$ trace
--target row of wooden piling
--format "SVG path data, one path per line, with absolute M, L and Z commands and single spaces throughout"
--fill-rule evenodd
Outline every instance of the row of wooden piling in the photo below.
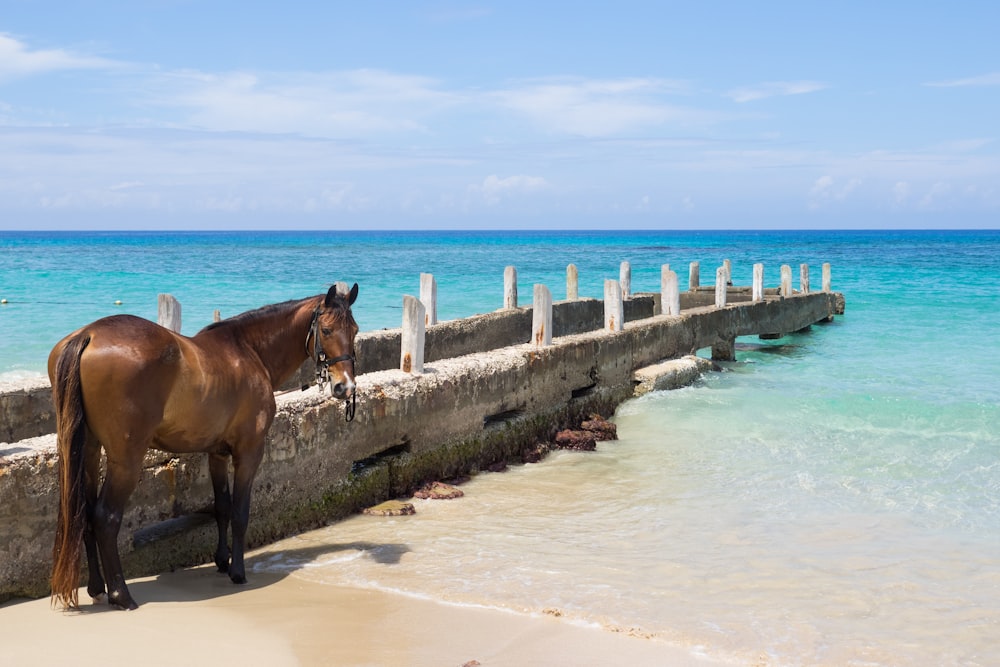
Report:
M 400 369 L 409 373 L 423 373 L 424 343 L 426 327 L 437 323 L 436 305 L 437 287 L 432 274 L 422 273 L 420 277 L 420 298 L 404 295 Z M 624 300 L 631 298 L 631 264 L 625 261 L 620 264 L 619 280 L 607 279 L 604 284 L 605 328 L 608 332 L 620 331 L 624 324 Z M 533 315 L 531 343 L 541 348 L 552 344 L 552 294 L 549 288 L 541 283 L 533 286 Z M 667 263 L 661 266 L 661 312 L 665 315 L 680 315 L 680 295 L 677 275 Z M 716 269 L 715 306 L 721 308 L 727 304 L 727 287 L 731 285 L 731 261 L 727 259 Z M 517 274 L 515 266 L 506 266 L 504 273 L 504 309 L 518 308 Z M 568 264 L 566 271 L 566 300 L 577 300 L 579 296 L 578 284 L 579 272 L 575 264 Z M 753 266 L 752 301 L 764 300 L 764 265 L 756 262 Z M 791 296 L 794 292 L 792 285 L 792 268 L 788 265 L 782 265 L 780 271 L 781 281 L 778 293 L 783 297 Z M 700 287 L 700 262 L 690 262 L 688 291 L 697 291 Z M 800 293 L 810 293 L 809 266 L 802 262 L 800 266 Z M 824 292 L 831 292 L 831 266 L 825 262 L 822 266 L 822 288 Z
M 425 328 L 437 324 L 437 284 L 432 274 L 421 273 L 419 298 L 404 294 L 400 359 L 400 370 L 412 374 L 424 373 Z M 624 301 L 631 298 L 631 264 L 625 261 L 620 264 L 619 280 L 607 279 L 604 284 L 605 330 L 610 332 L 621 331 L 624 325 Z M 533 311 L 531 343 L 539 347 L 552 345 L 552 294 L 549 288 L 541 283 L 533 286 Z M 680 293 L 677 273 L 664 263 L 661 267 L 661 314 L 675 316 L 680 314 Z M 181 307 L 179 302 L 169 294 L 160 294 L 158 298 L 158 323 L 174 331 L 180 331 Z M 722 308 L 727 305 L 727 288 L 733 284 L 731 262 L 727 259 L 716 269 L 715 292 L 715 307 Z M 504 273 L 504 290 L 503 309 L 518 308 L 517 274 L 515 266 L 506 266 Z M 566 301 L 579 300 L 579 271 L 573 263 L 566 267 Z M 764 265 L 756 262 L 753 266 L 752 302 L 764 300 Z M 794 294 L 791 265 L 781 265 L 779 294 L 782 298 Z M 688 267 L 688 291 L 700 290 L 700 263 L 694 260 Z M 799 269 L 799 293 L 810 293 L 809 266 L 803 262 Z M 829 262 L 822 265 L 822 292 L 831 292 L 831 270 Z M 347 294 L 348 284 L 337 282 L 338 289 Z M 221 318 L 217 309 L 214 314 L 215 322 Z

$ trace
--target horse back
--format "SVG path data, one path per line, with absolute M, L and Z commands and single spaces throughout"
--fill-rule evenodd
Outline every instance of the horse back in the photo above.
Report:
M 62 339 L 53 348 L 48 359 L 49 380 L 55 383 L 55 372 L 58 361 L 72 340 L 85 336 L 88 342 L 83 352 L 81 373 L 95 380 L 105 376 L 113 376 L 120 378 L 152 371 L 160 372 L 172 366 L 178 352 L 174 333 L 145 319 L 130 315 L 116 315 L 100 319 L 73 332 Z

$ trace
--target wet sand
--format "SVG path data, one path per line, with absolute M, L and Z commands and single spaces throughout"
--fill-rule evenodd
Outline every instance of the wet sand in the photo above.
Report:
M 3 665 L 101 665 L 134 659 L 147 666 L 166 665 L 343 665 L 459 667 L 476 661 L 484 667 L 540 665 L 660 665 L 699 666 L 719 664 L 665 643 L 599 628 L 576 625 L 556 617 L 535 617 L 491 609 L 461 607 L 391 593 L 310 583 L 291 576 L 253 572 L 251 583 L 237 588 L 210 565 L 130 581 L 130 590 L 142 606 L 135 612 L 124 612 L 90 604 L 85 590 L 81 590 L 81 612 L 64 612 L 51 608 L 49 600 L 9 601 L 0 607 Z

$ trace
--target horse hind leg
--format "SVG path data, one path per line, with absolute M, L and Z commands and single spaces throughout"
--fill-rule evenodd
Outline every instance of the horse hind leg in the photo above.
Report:
M 94 509 L 93 517 L 94 533 L 107 585 L 109 605 L 132 611 L 138 607 L 128 590 L 119 553 L 117 541 L 127 501 L 140 479 L 143 448 L 137 456 L 128 456 L 125 462 L 114 461 L 109 454 L 106 476 Z
M 232 500 L 229 485 L 229 455 L 211 453 L 209 457 L 209 468 L 214 494 L 214 510 L 218 531 L 218 541 L 214 559 L 219 573 L 228 573 L 230 568 L 230 551 L 228 545 L 228 534 L 232 505 Z
M 96 539 L 92 526 L 88 526 L 84 534 L 84 544 L 86 552 L 88 565 L 88 578 L 87 591 L 94 604 L 102 604 L 107 602 L 106 584 L 101 573 L 101 568 Z
M 102 603 L 107 601 L 106 584 L 102 574 L 94 526 L 94 513 L 97 501 L 100 478 L 101 447 L 92 434 L 88 433 L 88 439 L 84 450 L 85 482 L 85 496 L 87 523 L 84 533 L 84 544 L 86 552 L 88 567 L 88 577 L 87 590 L 94 603 Z

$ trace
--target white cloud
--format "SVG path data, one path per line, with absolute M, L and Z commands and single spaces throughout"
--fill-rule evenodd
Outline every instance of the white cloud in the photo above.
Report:
M 548 183 L 543 177 L 524 175 L 516 175 L 502 178 L 494 174 L 486 177 L 481 184 L 471 185 L 468 190 L 482 195 L 487 204 L 492 206 L 498 204 L 503 197 L 509 194 L 520 194 L 537 192 L 548 187 Z
M 118 210 L 135 209 L 150 210 L 158 208 L 161 203 L 159 194 L 155 192 L 141 193 L 132 195 L 112 187 L 93 186 L 88 184 L 82 184 L 77 187 L 60 189 L 48 188 L 41 192 L 33 193 L 34 197 L 33 204 L 43 210 Z
M 905 181 L 899 181 L 892 187 L 892 200 L 893 206 L 898 208 L 909 207 L 920 210 L 944 210 L 951 204 L 958 203 L 957 199 L 973 200 L 977 198 L 978 193 L 975 187 L 967 187 L 962 191 L 958 191 L 951 183 L 943 181 L 915 184 Z
M 477 137 L 497 133 L 501 143 L 510 121 L 527 119 L 537 128 L 552 132 L 593 138 L 643 132 L 666 124 L 715 122 L 720 114 L 666 103 L 664 96 L 688 92 L 683 82 L 652 78 L 589 79 L 584 78 L 532 79 L 497 88 L 450 88 L 435 78 L 371 69 L 317 72 L 163 70 L 149 65 L 127 65 L 62 49 L 32 51 L 20 41 L 0 33 L 0 81 L 29 74 L 66 69 L 116 67 L 129 76 L 104 83 L 104 104 L 116 93 L 114 122 L 120 125 L 347 138 L 401 134 L 454 137 L 465 131 Z M 61 123 L 76 124 L 75 109 L 35 110 L 22 108 L 18 125 L 38 125 L 27 114 L 45 112 L 45 125 L 58 116 Z M 0 108 L 2 116 L 12 116 L 14 108 Z
M 994 142 L 994 139 L 986 138 L 974 138 L 970 139 L 958 140 L 938 144 L 935 148 L 945 153 L 967 153 L 977 151 Z
M 928 82 L 923 85 L 933 87 L 959 87 L 982 86 L 996 86 L 1000 85 L 1000 72 L 993 72 L 988 74 L 958 79 L 933 82 Z
M 187 114 L 187 122 L 203 129 L 276 133 L 292 133 L 317 136 L 356 136 L 360 134 L 427 131 L 423 120 L 461 102 L 461 96 L 439 90 L 436 81 L 426 77 L 399 75 L 377 70 L 353 70 L 340 72 L 314 73 L 259 73 L 237 72 L 218 74 L 190 71 L 169 73 L 154 80 L 149 94 L 148 103 L 155 107 L 180 109 Z
M 825 175 L 817 179 L 810 191 L 810 195 L 819 195 L 827 192 L 832 185 L 834 180 L 831 176 Z
M 339 184 L 323 186 L 319 195 L 307 196 L 303 204 L 302 209 L 307 212 L 328 211 L 362 211 L 369 208 L 372 203 L 370 199 L 356 191 L 356 186 L 352 183 L 343 183 Z
M 0 209 L 43 207 L 90 210 L 309 212 L 336 211 L 435 213 L 501 205 L 535 211 L 686 210 L 712 215 L 729 202 L 740 211 L 756 203 L 835 208 L 843 199 L 859 205 L 920 207 L 999 209 L 997 147 L 988 127 L 968 126 L 946 143 L 919 145 L 905 139 L 861 139 L 853 150 L 821 141 L 784 141 L 785 131 L 762 132 L 754 125 L 765 113 L 720 102 L 718 94 L 661 78 L 563 78 L 531 79 L 478 88 L 455 86 L 445 80 L 371 69 L 319 72 L 241 72 L 169 71 L 76 56 L 67 50 L 35 51 L 0 33 L 0 79 L 70 67 L 115 67 L 115 77 L 103 76 L 95 87 L 82 74 L 63 78 L 87 82 L 77 92 L 97 98 L 55 97 L 63 107 L 52 109 L 0 103 Z M 738 102 L 822 90 L 824 83 L 771 82 L 729 93 Z M 727 112 L 674 105 L 679 96 L 728 108 Z M 899 148 L 877 150 L 882 142 Z M 551 135 L 540 141 L 537 128 Z
M 842 185 L 838 185 L 836 180 L 831 175 L 824 175 L 815 181 L 809 192 L 809 207 L 814 210 L 831 203 L 846 200 L 861 184 L 861 178 L 851 178 Z
M 77 54 L 61 49 L 29 50 L 25 44 L 7 34 L 0 33 L 0 82 L 17 78 L 54 71 L 84 69 L 94 69 L 107 68 L 117 66 L 113 61 L 97 57 Z
M 953 192 L 953 188 L 949 183 L 941 182 L 935 182 L 919 201 L 918 207 L 924 209 L 929 209 L 933 208 L 943 200 L 945 200 L 951 196 Z
M 595 138 L 642 132 L 670 123 L 703 124 L 717 122 L 720 113 L 667 104 L 664 96 L 686 92 L 685 84 L 669 80 L 636 78 L 525 80 L 505 87 L 472 89 L 450 88 L 437 79 L 370 69 L 320 72 L 256 72 L 150 71 L 127 84 L 127 106 L 140 106 L 159 116 L 161 125 L 220 131 L 237 131 L 351 138 L 407 133 L 420 137 L 495 136 L 497 144 L 506 142 L 506 132 L 524 119 L 547 132 Z
M 664 94 L 681 90 L 682 84 L 659 79 L 629 78 L 613 80 L 588 80 L 584 79 L 532 81 L 523 85 L 488 93 L 504 107 L 526 116 L 546 130 L 592 137 L 603 137 L 639 130 L 674 120 L 693 119 L 698 115 L 690 110 L 666 104 L 660 99 Z
M 812 81 L 794 81 L 790 82 L 766 82 L 758 85 L 742 87 L 731 90 L 726 95 L 738 103 L 743 103 L 771 97 L 796 95 L 816 92 L 828 88 L 828 84 Z

